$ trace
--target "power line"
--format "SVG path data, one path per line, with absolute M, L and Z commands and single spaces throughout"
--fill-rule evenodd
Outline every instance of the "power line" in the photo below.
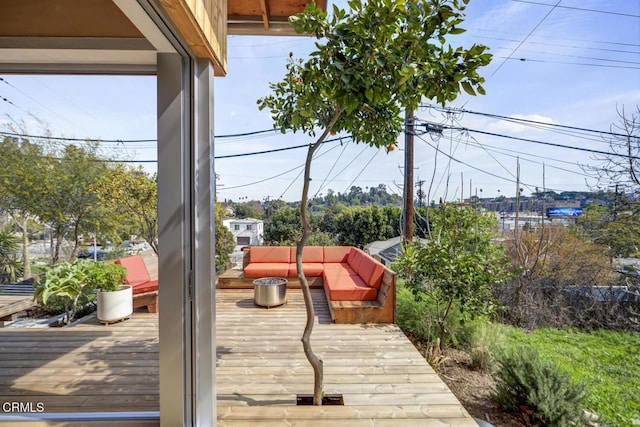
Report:
M 472 169 L 495 178 L 512 183 L 518 182 L 509 178 L 492 173 L 480 168 L 474 166 L 468 163 L 454 157 L 450 155 L 438 148 L 434 146 L 425 139 L 420 135 L 414 135 L 424 142 L 429 146 L 438 152 L 444 155 L 452 160 L 456 162 L 464 165 Z M 535 185 L 521 182 L 521 186 L 522 185 L 529 188 L 537 187 Z M 550 188 L 546 188 L 553 191 L 562 191 L 564 190 Z
M 157 139 L 112 139 L 90 138 L 82 138 L 60 137 L 41 135 L 23 134 L 10 132 L 0 131 L 0 135 L 10 136 L 14 137 L 31 138 L 46 140 L 66 141 L 73 142 L 99 141 L 106 143 L 134 143 L 153 142 L 157 142 Z M 232 134 L 214 135 L 214 138 L 219 138 L 219 139 L 243 137 L 267 133 L 276 132 L 275 129 L 262 130 Z M 19 108 L 8 99 L 0 97 L 3 100 Z
M 348 142 L 344 144 L 343 144 L 341 140 L 341 146 L 343 146 L 343 148 L 339 155 L 325 176 L 325 177 L 322 182 L 317 191 L 313 197 L 314 200 L 322 190 L 324 187 L 326 182 L 329 177 L 329 176 L 339 161 L 344 153 L 348 145 Z
M 587 128 L 551 123 L 549 123 L 528 119 L 518 118 L 505 116 L 492 113 L 480 112 L 462 108 L 461 109 L 457 109 L 430 104 L 421 104 L 421 107 L 431 108 L 437 111 L 457 113 L 466 113 L 504 120 L 515 122 L 521 122 L 541 125 L 547 127 L 554 127 L 574 130 L 592 133 L 597 133 L 603 135 L 605 135 L 628 138 L 630 135 L 623 134 L 607 131 L 596 130 Z
M 555 6 L 550 9 L 547 13 L 536 25 L 512 51 L 504 61 L 500 63 L 500 64 L 493 72 L 489 77 L 493 77 L 502 67 L 525 42 L 557 7 L 560 4 L 561 0 L 558 0 Z
M 1 95 L 0 96 L 0 100 L 4 101 L 16 108 L 28 114 L 30 114 L 30 113 L 17 105 L 10 100 L 5 97 Z
M 285 189 L 278 198 L 282 199 L 284 195 L 298 179 L 300 176 L 304 171 L 304 169 L 302 169 Z M 319 154 L 319 151 L 315 153 L 312 159 L 313 160 L 326 154 L 339 146 L 336 145 L 328 150 L 321 154 Z
M 347 187 L 345 190 L 345 194 L 355 182 L 357 179 L 364 171 L 374 159 L 380 151 L 381 150 L 375 150 L 374 154 L 373 155 L 351 182 Z
M 303 144 L 299 145 L 280 148 L 260 151 L 247 153 L 241 153 L 229 155 L 219 156 L 215 156 L 214 159 L 221 159 L 242 157 L 254 155 L 265 154 L 276 152 L 285 151 L 301 148 L 308 147 L 310 144 Z M 323 144 L 328 142 L 332 142 L 340 140 L 343 138 L 353 138 L 349 135 L 345 137 L 340 137 L 323 140 Z
M 635 70 L 640 70 L 640 67 L 638 67 L 619 65 L 597 64 L 591 63 L 585 63 L 566 61 L 557 61 L 538 59 L 532 59 L 523 57 L 519 58 L 505 57 L 500 57 L 506 60 L 504 61 L 510 60 L 524 62 L 536 62 L 543 63 L 560 64 L 569 65 L 586 66 L 604 68 L 628 69 Z
M 226 191 L 226 190 L 245 187 L 264 182 L 282 176 L 295 170 L 301 168 L 303 168 L 305 164 L 304 163 L 297 166 L 286 171 L 260 180 L 245 184 L 238 185 L 236 186 L 226 187 L 221 191 Z M 329 152 L 338 146 L 335 146 L 321 154 L 318 154 L 315 158 L 321 157 Z
M 42 107 L 59 117 L 72 125 L 77 126 L 77 123 L 74 122 L 63 116 L 56 111 L 46 106 L 31 96 L 27 93 L 23 91 L 5 79 L 0 76 L 0 82 L 3 82 L 15 90 L 19 92 L 33 101 Z
M 640 15 L 636 15 L 627 13 L 618 12 L 602 10 L 595 9 L 583 8 L 568 6 L 563 6 L 559 5 L 560 2 L 554 6 L 553 4 L 539 2 L 528 0 L 511 0 L 516 2 L 547 6 L 551 6 L 559 8 L 575 10 L 597 13 L 614 15 L 630 17 L 635 18 L 640 18 Z
M 567 44 L 551 43 L 535 41 L 529 41 L 528 44 L 534 44 L 544 46 L 557 47 L 575 49 L 581 49 L 594 50 L 598 51 L 619 53 L 630 54 L 638 54 L 638 51 L 633 51 L 617 49 L 605 48 L 590 46 L 578 46 Z M 511 42 L 519 43 L 519 40 L 515 39 L 492 37 L 478 35 L 477 38 L 482 38 L 492 40 Z M 635 47 L 640 45 L 629 45 Z M 600 43 L 608 43 L 606 42 L 597 42 Z
M 551 168 L 570 173 L 582 176 L 589 177 L 584 172 L 580 172 L 564 168 L 543 162 L 532 160 L 526 157 L 537 158 L 553 162 L 563 163 L 575 166 L 579 166 L 577 163 L 564 160 L 556 159 L 537 155 L 520 151 L 507 149 L 506 148 L 498 147 L 488 144 L 481 143 L 474 138 L 474 139 L 465 142 L 465 144 L 475 147 L 479 147 L 486 151 L 491 151 L 501 155 L 513 158 L 519 158 L 528 162 L 542 165 L 546 165 Z M 508 154 L 510 153 L 516 153 L 514 154 Z
M 157 142 L 157 139 L 134 139 L 130 140 L 112 139 L 78 138 L 63 137 L 59 137 L 40 135 L 22 134 L 10 132 L 0 131 L 0 135 L 10 136 L 10 137 L 33 138 L 43 140 L 63 141 L 76 142 L 97 141 L 109 143 L 128 143 L 151 142 Z
M 521 52 L 537 54 L 556 56 L 571 58 L 583 59 L 597 61 L 618 63 L 625 64 L 640 65 L 640 62 L 614 59 L 584 56 L 550 52 L 551 51 L 525 50 L 521 50 Z M 506 50 L 510 48 L 505 47 L 497 47 L 495 49 L 499 49 Z M 623 68 L 621 67 L 609 66 L 612 68 Z M 522 60 L 519 58 L 511 58 L 513 59 Z M 593 64 L 581 64 L 584 65 L 595 65 Z M 628 68 L 634 69 L 634 67 L 630 67 Z M 564 61 L 559 63 L 565 63 Z M 607 66 L 606 64 L 601 66 Z
M 555 37 L 554 35 L 553 40 L 563 40 L 575 42 L 604 44 L 624 46 L 635 47 L 640 47 L 640 44 L 634 43 L 596 40 L 562 37 Z M 520 35 L 524 35 L 524 33 L 517 33 L 509 31 L 489 30 L 489 29 L 474 27 L 468 27 L 469 30 L 491 33 L 514 35 L 516 36 Z M 538 35 L 534 35 L 529 38 L 535 38 L 544 40 L 550 38 Z M 576 47 L 574 46 L 547 44 L 552 46 L 569 47 Z M 585 45 L 585 49 L 597 49 Z M 492 39 L 491 37 L 481 36 L 475 36 L 480 37 Z M 495 40 L 504 40 L 506 39 L 501 39 L 495 38 Z M 517 40 L 507 40 L 509 41 L 513 41 L 517 42 Z M 537 43 L 531 41 L 528 43 Z M 633 53 L 631 52 L 623 51 L 627 53 Z
M 634 156 L 630 155 L 591 149 L 580 147 L 570 146 L 561 144 L 542 141 L 506 135 L 491 132 L 472 129 L 461 127 L 445 127 L 448 129 L 457 130 L 467 132 L 473 132 L 487 135 L 533 143 L 575 150 L 608 156 L 620 157 L 632 160 L 640 160 L 640 156 Z

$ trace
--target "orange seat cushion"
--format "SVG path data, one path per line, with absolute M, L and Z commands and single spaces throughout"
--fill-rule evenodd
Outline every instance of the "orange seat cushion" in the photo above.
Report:
M 331 277 L 348 276 L 356 276 L 359 274 L 353 270 L 347 263 L 329 263 L 324 265 L 324 272 L 327 276 Z
M 306 277 L 319 277 L 323 275 L 324 268 L 322 263 L 311 263 L 303 262 L 303 271 Z M 296 277 L 298 276 L 296 263 L 290 263 L 289 268 L 288 277 Z
M 255 263 L 251 263 L 244 267 L 244 277 L 248 278 L 271 277 L 289 277 L 289 263 L 277 263 L 257 262 Z M 250 249 L 253 251 L 254 248 Z M 288 255 L 288 247 L 287 250 Z
M 290 257 L 290 247 L 268 246 L 255 246 L 250 248 L 250 252 L 249 257 L 250 263 L 285 263 L 287 264 L 291 262 Z
M 157 280 L 153 280 L 151 281 L 145 282 L 132 285 L 132 291 L 133 295 L 135 295 L 150 292 L 158 291 L 158 282 Z
M 329 295 L 330 300 L 335 301 L 371 301 L 377 299 L 377 289 L 370 287 L 358 276 L 341 276 L 327 277 L 325 274 L 324 279 L 324 285 L 326 293 Z
M 324 263 L 324 254 L 323 247 L 319 246 L 304 246 L 302 254 L 302 263 Z M 297 248 L 294 246 L 290 248 L 290 262 L 295 264 L 296 260 L 296 252 Z
M 346 263 L 350 252 L 351 246 L 323 246 L 324 258 L 324 263 Z

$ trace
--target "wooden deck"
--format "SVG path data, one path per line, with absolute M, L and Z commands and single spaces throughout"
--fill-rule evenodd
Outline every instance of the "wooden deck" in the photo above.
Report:
M 476 426 L 475 422 L 398 328 L 394 325 L 338 325 L 331 322 L 323 290 L 313 290 L 317 319 L 311 343 L 324 360 L 325 392 L 343 394 L 345 406 L 296 406 L 296 395 L 312 393 L 312 371 L 305 359 L 299 339 L 304 325 L 304 306 L 300 290 L 288 290 L 288 304 L 270 309 L 255 307 L 251 290 L 217 290 L 217 400 L 218 426 L 395 426 Z M 0 329 L 0 401 L 43 402 L 47 412 L 104 411 L 158 411 L 158 315 L 135 311 L 132 320 L 104 327 L 94 319 L 71 328 L 23 329 Z
M 29 283 L 22 283 L 20 284 L 0 284 L 0 327 L 4 326 L 4 321 L 14 321 L 19 313 L 35 306 L 36 304 L 33 300 L 33 286 Z

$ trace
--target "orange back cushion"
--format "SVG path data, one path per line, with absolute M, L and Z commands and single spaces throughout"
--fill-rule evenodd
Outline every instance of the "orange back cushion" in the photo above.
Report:
M 348 263 L 354 271 L 358 272 L 359 266 L 361 262 L 364 255 L 364 252 L 358 248 L 352 247 L 349 254 L 348 259 Z
M 360 277 L 370 286 L 377 289 L 380 287 L 382 277 L 384 270 L 384 266 L 380 263 L 368 255 L 364 255 L 358 267 L 357 272 Z
M 302 263 L 324 263 L 324 256 L 323 247 L 319 246 L 304 246 L 302 254 Z M 290 263 L 296 263 L 296 246 L 292 246 L 294 247 L 290 247 Z
M 125 283 L 134 285 L 147 282 L 151 280 L 143 259 L 141 255 L 135 255 L 127 257 L 120 258 L 115 261 L 115 263 L 121 265 L 127 269 L 127 275 L 125 279 Z
M 324 256 L 324 263 L 346 263 L 350 252 L 351 248 L 350 246 L 323 246 Z
M 290 248 L 283 246 L 254 246 L 250 248 L 250 263 L 290 263 Z

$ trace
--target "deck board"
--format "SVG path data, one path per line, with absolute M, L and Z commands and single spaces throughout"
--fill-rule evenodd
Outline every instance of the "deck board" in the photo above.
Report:
M 0 294 L 0 322 L 4 319 L 10 320 L 9 319 L 18 313 L 37 305 L 33 300 L 33 296 L 28 296 L 16 294 Z
M 299 290 L 288 290 L 288 304 L 268 309 L 254 306 L 252 290 L 216 290 L 217 367 L 216 375 L 218 426 L 381 426 L 476 426 L 475 422 L 395 324 L 353 325 L 332 323 L 323 290 L 312 290 L 317 321 L 312 337 L 312 346 L 324 361 L 325 392 L 343 394 L 345 406 L 296 406 L 296 394 L 312 394 L 313 374 L 303 353 L 300 341 L 305 319 L 304 303 Z M 20 329 L 0 329 L 0 401 L 44 402 L 47 412 L 100 411 L 159 411 L 158 316 L 137 310 L 131 320 L 107 326 L 101 325 L 95 318 L 70 328 Z

